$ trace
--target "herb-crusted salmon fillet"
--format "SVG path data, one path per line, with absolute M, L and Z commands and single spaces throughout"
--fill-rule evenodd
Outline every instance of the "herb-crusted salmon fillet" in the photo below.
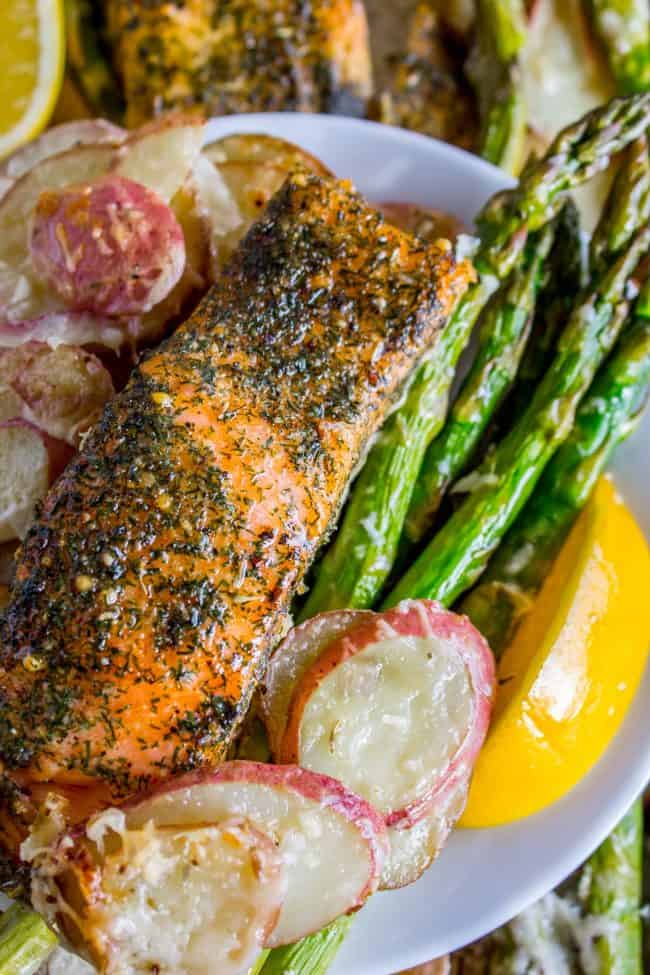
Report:
M 366 18 L 362 0 L 134 0 L 104 0 L 105 16 L 116 67 L 122 81 L 127 109 L 127 125 L 136 126 L 167 110 L 187 110 L 196 105 L 208 115 L 275 110 L 318 111 L 365 115 L 365 101 L 371 92 L 371 66 Z
M 317 549 L 333 526 L 354 466 L 422 352 L 431 345 L 472 272 L 444 240 L 431 247 L 386 224 L 347 184 L 302 173 L 291 178 L 274 198 L 265 217 L 251 229 L 221 279 L 189 321 L 140 365 L 124 390 L 110 404 L 78 456 L 51 491 L 20 552 L 10 605 L 0 623 L 0 757 L 8 777 L 28 792 L 38 783 L 101 788 L 113 797 L 135 792 L 155 779 L 221 761 L 247 708 L 272 646 L 286 629 L 289 606 Z

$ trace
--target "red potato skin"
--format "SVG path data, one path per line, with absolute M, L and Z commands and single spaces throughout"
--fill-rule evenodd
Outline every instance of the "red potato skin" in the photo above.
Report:
M 158 796 L 205 784 L 248 782 L 296 793 L 330 809 L 358 828 L 368 845 L 371 868 L 367 885 L 359 893 L 356 903 L 349 910 L 358 910 L 378 887 L 384 863 L 390 851 L 387 831 L 383 817 L 365 800 L 345 787 L 341 782 L 328 776 L 303 769 L 296 765 L 274 765 L 252 761 L 234 760 L 225 763 L 213 770 L 203 769 L 164 781 L 122 807 L 127 812 Z
M 458 640 L 460 653 L 469 673 L 474 692 L 474 705 L 472 718 L 466 737 L 441 777 L 427 793 L 403 808 L 391 811 L 386 817 L 387 827 L 409 828 L 428 814 L 439 799 L 468 775 L 486 737 L 490 718 L 495 686 L 495 669 L 493 655 L 486 641 L 468 619 L 444 609 L 439 603 L 429 600 L 406 600 L 387 612 L 374 614 L 331 643 L 303 677 L 293 692 L 285 733 L 278 757 L 279 762 L 294 763 L 299 762 L 300 727 L 306 703 L 319 684 L 333 669 L 369 646 L 393 636 L 428 636 L 433 632 L 441 638 Z
M 154 192 L 131 180 L 112 175 L 93 183 L 45 191 L 39 197 L 34 214 L 29 243 L 34 269 L 72 309 L 110 316 L 135 315 L 148 311 L 166 297 L 181 277 L 185 263 L 185 245 L 182 229 L 171 209 Z

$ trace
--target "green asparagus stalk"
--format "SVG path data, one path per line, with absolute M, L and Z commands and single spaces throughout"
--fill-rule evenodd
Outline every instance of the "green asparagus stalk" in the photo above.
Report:
M 523 161 L 527 132 L 527 116 L 520 68 L 518 59 L 526 38 L 524 5 L 520 0 L 478 0 L 476 5 L 475 44 L 466 66 L 467 74 L 476 92 L 482 126 L 480 153 L 487 160 L 513 174 L 518 174 Z
M 295 944 L 273 950 L 261 971 L 261 975 L 321 975 L 328 969 L 348 932 L 352 922 L 352 916 L 345 916 L 338 919 L 321 931 L 305 938 Z
M 394 562 L 398 544 L 414 486 L 427 444 L 439 431 L 443 423 L 455 367 L 481 312 L 501 281 L 506 278 L 520 258 L 529 232 L 537 231 L 560 211 L 567 193 L 604 167 L 612 154 L 617 153 L 644 131 L 650 120 L 650 96 L 640 95 L 625 99 L 617 99 L 560 133 L 544 158 L 526 169 L 519 187 L 492 198 L 478 219 L 482 240 L 475 261 L 479 277 L 458 304 L 431 355 L 417 369 L 402 406 L 388 419 L 355 484 L 336 537 L 317 569 L 313 588 L 301 615 L 302 620 L 330 608 L 371 606 L 378 596 Z
M 640 259 L 650 247 L 650 229 L 645 218 L 644 224 L 612 268 L 592 285 L 572 315 L 560 339 L 557 352 L 528 409 L 475 473 L 475 488 L 432 540 L 415 563 L 388 596 L 385 605 L 391 606 L 405 598 L 434 598 L 449 606 L 478 579 L 491 555 L 523 507 L 553 454 L 570 433 L 579 403 L 590 384 L 597 368 L 612 347 L 621 324 L 616 308 L 623 303 L 629 279 Z
M 579 512 L 583 509 L 615 446 L 631 432 L 637 424 L 646 401 L 650 382 L 650 284 L 646 282 L 645 288 L 638 300 L 633 321 L 624 331 L 611 357 L 600 369 L 578 411 L 572 432 L 551 460 L 529 501 L 501 544 L 477 586 L 462 601 L 459 608 L 479 628 L 498 658 L 511 642 L 517 624 L 533 602 Z
M 517 372 L 530 331 L 543 268 L 553 240 L 554 224 L 549 224 L 528 241 L 526 258 L 494 297 L 481 319 L 476 357 L 440 434 L 429 444 L 412 495 L 411 503 L 405 522 L 399 561 L 405 561 L 413 546 L 423 538 L 433 522 L 444 494 L 465 468 L 476 448 L 492 416 L 501 403 Z
M 538 383 L 551 361 L 558 333 L 568 317 L 576 298 L 586 283 L 586 263 L 578 209 L 572 198 L 568 198 L 557 219 L 557 227 L 553 244 L 547 263 L 547 276 L 541 288 L 536 307 L 531 337 L 526 346 L 511 395 L 507 399 L 497 421 L 499 427 L 512 425 L 505 417 L 518 417 L 527 407 Z
M 641 903 L 643 839 L 643 813 L 641 800 L 637 800 L 610 835 L 593 854 L 583 869 L 583 876 L 586 881 L 587 891 L 583 893 L 585 910 L 592 922 L 600 918 L 603 922 L 596 943 L 602 975 L 642 975 L 642 938 L 640 908 Z
M 603 272 L 606 268 L 613 253 L 617 253 L 628 243 L 637 225 L 636 214 L 648 212 L 650 192 L 650 162 L 647 137 L 643 135 L 629 146 L 626 152 L 624 162 L 619 169 L 608 197 L 601 217 L 590 242 L 590 264 L 592 273 Z
M 587 9 L 593 29 L 604 49 L 613 76 L 621 93 L 633 93 L 650 89 L 650 9 L 646 0 L 587 0 Z
M 57 943 L 57 938 L 39 915 L 22 905 L 15 903 L 0 916 L 0 975 L 33 975 L 52 952 Z

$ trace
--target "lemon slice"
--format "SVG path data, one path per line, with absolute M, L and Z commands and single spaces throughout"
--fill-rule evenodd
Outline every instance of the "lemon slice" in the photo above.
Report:
M 63 78 L 65 33 L 62 0 L 2 0 L 0 16 L 0 147 L 0 158 L 7 155 L 20 145 L 36 135 L 45 127 L 55 106 Z
M 566 794 L 598 760 L 618 729 L 637 688 L 645 666 L 650 640 L 650 552 L 641 531 L 609 480 L 601 479 L 591 500 L 573 528 L 530 614 L 526 617 L 499 663 L 497 696 L 490 732 L 476 765 L 462 826 L 475 827 L 500 825 L 537 812 Z

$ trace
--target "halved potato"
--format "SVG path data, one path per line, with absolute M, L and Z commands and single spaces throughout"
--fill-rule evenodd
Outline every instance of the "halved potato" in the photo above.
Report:
M 185 264 L 185 244 L 182 230 L 171 208 L 154 192 L 142 184 L 120 175 L 112 175 L 93 182 L 46 190 L 40 194 L 34 211 L 29 242 L 33 269 L 70 308 L 110 316 L 137 315 L 148 311 L 165 298 L 180 280 Z
M 134 131 L 121 146 L 116 154 L 113 169 L 116 174 L 142 184 L 154 192 L 163 200 L 168 203 L 183 185 L 200 153 L 204 140 L 205 124 L 200 118 L 180 115 L 170 115 L 152 122 Z
M 32 266 L 29 250 L 29 230 L 33 211 L 41 192 L 97 179 L 107 172 L 112 162 L 115 150 L 111 144 L 83 146 L 43 159 L 16 181 L 0 201 L 0 318 L 12 323 L 39 317 L 46 313 L 66 311 L 64 302 L 48 284 L 39 280 Z
M 127 131 L 103 118 L 77 120 L 61 124 L 47 130 L 36 139 L 22 146 L 0 164 L 0 177 L 15 181 L 44 159 L 83 146 L 107 143 L 117 147 L 127 136 Z
M 203 152 L 213 163 L 218 164 L 225 162 L 264 162 L 279 166 L 289 172 L 297 168 L 306 168 L 319 175 L 331 175 L 331 171 L 317 158 L 300 147 L 281 138 L 264 134 L 246 133 L 225 136 L 205 146 Z
M 33 903 L 46 917 L 60 924 L 73 944 L 92 958 L 102 972 L 126 975 L 154 968 L 182 975 L 210 975 L 228 964 L 233 929 L 238 947 L 243 938 L 239 920 L 246 914 L 255 918 L 255 943 L 269 946 L 289 943 L 321 928 L 340 915 L 357 909 L 377 887 L 388 849 L 385 824 L 369 804 L 332 779 L 294 767 L 237 761 L 162 783 L 148 795 L 118 809 L 107 810 L 48 845 L 28 839 L 20 850 L 32 863 Z M 246 830 L 269 838 L 269 851 L 262 863 L 262 889 L 242 883 L 238 861 L 229 861 L 218 832 L 234 823 L 245 823 Z M 195 838 L 205 845 L 210 871 L 203 871 L 201 856 L 193 856 L 186 845 Z M 274 925 L 261 924 L 259 906 L 264 893 L 265 920 L 273 913 Z M 192 941 L 199 939 L 208 948 L 198 960 Z M 268 899 L 269 890 L 283 897 L 278 917 L 278 896 Z M 223 923 L 229 909 L 236 912 L 234 921 Z M 138 967 L 134 959 L 145 959 L 149 968 Z M 240 952 L 242 967 L 248 962 Z
M 30 342 L 11 349 L 0 349 L 0 374 L 14 396 L 13 414 L 3 419 L 20 416 L 55 438 L 78 447 L 80 436 L 96 422 L 105 404 L 115 393 L 110 375 L 97 357 L 82 349 L 68 345 L 61 345 L 54 350 L 44 343 Z M 0 419 L 3 400 L 0 396 Z
M 410 826 L 423 817 L 450 777 L 472 767 L 487 732 L 494 688 L 494 660 L 485 640 L 465 617 L 457 616 L 430 600 L 405 601 L 389 612 L 368 615 L 330 642 L 295 684 L 278 759 L 333 776 L 364 797 L 386 817 L 387 826 Z
M 240 975 L 252 964 L 277 921 L 287 888 L 282 856 L 271 839 L 240 816 L 217 823 L 176 824 L 159 828 L 150 819 L 139 828 L 128 825 L 128 816 L 112 808 L 89 823 L 84 836 L 71 843 L 67 836 L 52 849 L 47 863 L 51 874 L 46 885 L 36 879 L 32 889 L 34 905 L 46 916 L 55 919 L 70 942 L 103 972 L 118 975 L 141 975 L 146 972 L 172 972 L 178 975 Z

